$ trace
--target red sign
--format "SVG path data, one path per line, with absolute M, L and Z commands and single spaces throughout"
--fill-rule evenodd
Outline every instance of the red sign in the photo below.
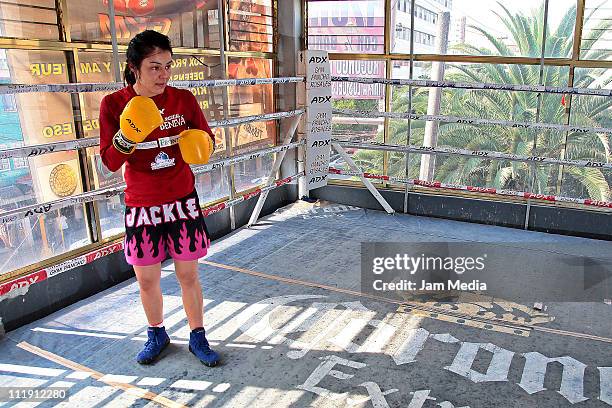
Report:
M 123 247 L 123 242 L 119 242 L 111 245 L 107 247 L 101 249 L 90 253 L 86 255 L 86 263 L 90 263 L 98 259 L 122 250 L 124 246 Z
M 1 296 L 14 290 L 30 286 L 32 284 L 40 282 L 46 280 L 47 276 L 46 270 L 42 270 L 26 276 L 19 278 L 15 280 L 0 285 L 0 296 Z

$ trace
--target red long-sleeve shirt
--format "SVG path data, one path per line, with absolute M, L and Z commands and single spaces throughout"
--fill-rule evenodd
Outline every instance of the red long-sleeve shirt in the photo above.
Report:
M 113 136 L 119 129 L 119 117 L 125 106 L 132 97 L 137 95 L 132 85 L 103 97 L 100 106 L 100 152 L 103 163 L 111 171 L 118 171 L 125 162 L 126 166 L 124 176 L 127 186 L 125 193 L 125 201 L 127 206 L 152 206 L 170 202 L 190 194 L 194 188 L 194 176 L 189 166 L 182 158 L 178 144 L 163 148 L 137 149 L 129 156 L 116 150 L 112 143 Z M 215 138 L 194 96 L 190 91 L 167 86 L 163 93 L 152 98 L 164 119 L 164 123 L 147 137 L 145 141 L 152 141 L 164 137 L 175 135 L 186 129 L 199 129 L 205 131 L 213 138 Z

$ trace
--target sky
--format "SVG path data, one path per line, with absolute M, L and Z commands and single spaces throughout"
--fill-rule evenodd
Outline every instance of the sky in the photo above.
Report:
M 453 0 L 453 15 L 464 14 L 472 19 L 479 22 L 488 27 L 487 21 L 493 17 L 492 10 L 499 10 L 498 0 Z M 549 26 L 554 29 L 558 24 L 567 10 L 572 6 L 576 4 L 576 0 L 549 0 L 549 12 L 548 14 Z M 523 11 L 526 15 L 531 10 L 539 7 L 544 4 L 544 0 L 510 0 L 502 3 L 512 12 Z

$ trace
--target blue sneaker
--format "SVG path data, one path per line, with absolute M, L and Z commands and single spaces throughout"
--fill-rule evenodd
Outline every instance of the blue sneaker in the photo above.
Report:
M 194 330 L 190 332 L 189 351 L 199 358 L 201 362 L 207 366 L 212 367 L 216 366 L 220 360 L 219 354 L 214 351 L 210 348 L 209 344 L 205 336 L 205 332 L 204 328 L 199 328 Z
M 137 362 L 141 364 L 149 364 L 155 361 L 170 342 L 170 338 L 166 332 L 164 327 L 149 327 L 147 331 L 148 339 L 145 344 L 144 348 L 137 356 Z

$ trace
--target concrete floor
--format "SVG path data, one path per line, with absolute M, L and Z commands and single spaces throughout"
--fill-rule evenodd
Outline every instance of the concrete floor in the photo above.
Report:
M 334 204 L 297 202 L 264 219 L 253 229 L 241 229 L 214 244 L 211 254 L 201 261 L 200 270 L 205 300 L 205 324 L 210 342 L 223 355 L 223 364 L 215 368 L 204 367 L 186 350 L 189 332 L 171 262 L 164 265 L 162 280 L 166 326 L 173 341 L 160 360 L 152 366 L 140 366 L 133 360 L 146 339 L 146 320 L 140 305 L 137 283 L 133 279 L 11 333 L 0 341 L 0 386 L 69 387 L 70 400 L 62 402 L 26 403 L 9 402 L 7 406 L 121 407 L 126 406 L 287 407 L 558 407 L 562 406 L 595 407 L 612 406 L 612 306 L 602 301 L 586 303 L 545 301 L 546 311 L 532 308 L 533 304 L 461 293 L 456 294 L 457 303 L 440 303 L 424 298 L 377 299 L 360 294 L 360 243 L 366 241 L 403 242 L 471 242 L 496 243 L 508 249 L 508 261 L 546 263 L 556 256 L 587 256 L 607 262 L 612 258 L 612 242 L 599 241 L 405 215 L 393 215 Z M 554 252 L 533 249 L 539 244 L 562 248 Z

